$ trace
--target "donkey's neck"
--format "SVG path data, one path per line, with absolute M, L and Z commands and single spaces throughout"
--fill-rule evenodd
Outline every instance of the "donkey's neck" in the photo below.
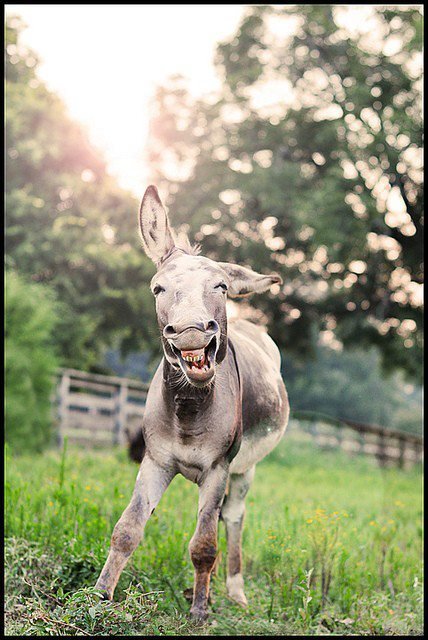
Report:
M 211 403 L 214 395 L 214 389 L 216 382 L 214 377 L 214 381 L 205 387 L 199 388 L 187 382 L 181 370 L 175 369 L 164 357 L 163 374 L 163 393 L 169 405 L 173 407 L 175 413 L 180 420 L 192 419 L 201 411 Z

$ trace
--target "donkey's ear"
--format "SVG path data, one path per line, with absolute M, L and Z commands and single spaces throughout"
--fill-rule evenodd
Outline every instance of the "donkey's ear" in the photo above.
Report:
M 255 293 L 260 293 L 266 291 L 273 284 L 282 284 L 282 280 L 280 276 L 276 274 L 266 275 L 259 274 L 245 267 L 230 263 L 224 263 L 220 262 L 219 264 L 227 274 L 229 279 L 229 287 L 228 292 L 231 297 L 237 297 L 246 296 Z
M 166 212 L 159 197 L 158 191 L 155 186 L 149 186 L 146 191 L 142 200 L 139 213 L 139 221 L 140 231 L 144 249 L 147 255 L 157 264 L 175 245 L 173 235 L 168 220 Z

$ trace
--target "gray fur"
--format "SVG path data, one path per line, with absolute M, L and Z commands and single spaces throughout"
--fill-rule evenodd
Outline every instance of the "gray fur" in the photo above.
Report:
M 244 606 L 246 602 L 243 586 L 241 554 L 241 538 L 244 514 L 244 500 L 254 474 L 255 465 L 275 447 L 285 431 L 289 413 L 287 394 L 280 373 L 280 357 L 278 349 L 263 328 L 242 320 L 227 323 L 225 286 L 238 295 L 265 290 L 280 278 L 276 275 L 264 276 L 237 265 L 216 262 L 171 244 L 172 232 L 157 193 L 150 186 L 142 202 L 140 220 L 143 242 L 149 242 L 148 253 L 159 267 L 150 285 L 156 296 L 156 308 L 164 351 L 164 356 L 154 376 L 148 393 L 142 431 L 145 446 L 141 448 L 143 458 L 131 502 L 114 529 L 109 556 L 96 586 L 111 598 L 123 567 L 142 536 L 145 524 L 173 477 L 179 473 L 199 486 L 198 524 L 188 549 L 195 568 L 195 579 L 191 615 L 197 619 L 206 619 L 210 576 L 216 559 L 218 519 L 221 513 L 226 526 L 229 553 L 227 588 L 230 597 Z M 206 369 L 187 364 L 181 356 L 203 349 Z

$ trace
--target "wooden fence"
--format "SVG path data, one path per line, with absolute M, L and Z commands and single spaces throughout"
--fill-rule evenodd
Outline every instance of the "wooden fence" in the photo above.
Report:
M 375 457 L 381 466 L 396 465 L 402 468 L 411 466 L 422 461 L 423 457 L 423 438 L 418 435 L 374 425 L 366 424 L 346 419 L 338 419 L 315 412 L 303 411 L 297 411 L 292 414 L 289 429 L 301 431 L 323 448 L 335 448 L 339 447 L 350 454 L 363 454 Z
M 59 445 L 67 437 L 69 441 L 81 444 L 100 445 L 122 444 L 126 442 L 126 429 L 134 430 L 141 424 L 147 392 L 149 385 L 130 379 L 118 377 L 91 374 L 71 369 L 64 369 L 59 371 L 55 399 Z
M 91 374 L 71 369 L 63 369 L 58 371 L 58 380 L 54 399 L 58 429 L 58 441 L 60 445 L 66 436 L 70 442 L 94 446 L 125 444 L 127 440 L 126 431 L 134 432 L 141 424 L 149 384 L 125 378 Z M 423 454 L 423 440 L 421 436 L 373 425 L 363 424 L 351 420 L 339 419 L 313 412 L 296 411 L 292 414 L 288 430 L 310 439 L 323 448 L 341 448 L 351 454 L 363 454 L 375 457 L 381 465 L 393 464 L 404 467 L 421 462 Z

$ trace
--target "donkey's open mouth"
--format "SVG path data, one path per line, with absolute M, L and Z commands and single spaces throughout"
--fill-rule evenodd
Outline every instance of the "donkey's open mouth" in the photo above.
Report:
M 173 351 L 177 355 L 181 369 L 192 383 L 200 384 L 202 386 L 212 379 L 215 372 L 215 360 L 217 349 L 217 340 L 215 335 L 206 347 L 197 349 L 178 349 L 175 345 L 171 344 Z

